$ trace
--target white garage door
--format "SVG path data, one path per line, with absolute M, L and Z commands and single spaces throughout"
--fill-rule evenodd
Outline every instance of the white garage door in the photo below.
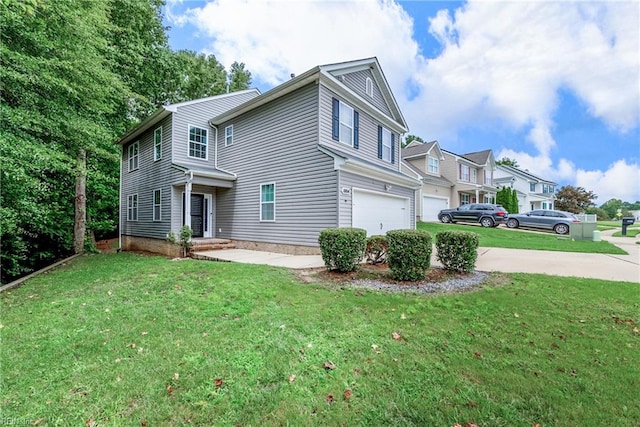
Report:
M 353 189 L 353 202 L 352 217 L 352 221 L 353 227 L 365 229 L 368 236 L 377 235 L 384 235 L 387 231 L 397 229 L 406 229 L 410 227 L 410 207 L 408 198 L 396 197 L 384 194 Z
M 423 196 L 422 211 L 422 215 L 421 217 L 422 221 L 439 221 L 437 216 L 440 210 L 449 208 L 448 203 L 448 199 L 437 198 L 428 196 Z

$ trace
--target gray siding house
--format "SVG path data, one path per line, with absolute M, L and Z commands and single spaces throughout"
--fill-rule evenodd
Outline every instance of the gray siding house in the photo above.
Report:
M 217 238 L 233 240 L 236 246 L 293 253 L 318 253 L 318 232 L 329 227 L 362 227 L 370 234 L 383 234 L 390 229 L 415 228 L 415 193 L 421 186 L 420 180 L 401 172 L 400 139 L 407 126 L 375 57 L 351 62 L 318 66 L 262 94 L 253 89 L 167 106 L 159 110 L 122 137 L 118 143 L 122 146 L 120 229 L 123 249 L 141 249 L 168 254 L 167 234 L 189 224 L 195 239 Z

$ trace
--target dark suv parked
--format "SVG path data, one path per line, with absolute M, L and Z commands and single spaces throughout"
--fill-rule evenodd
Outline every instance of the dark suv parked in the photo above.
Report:
M 505 222 L 508 217 L 508 212 L 502 206 L 493 204 L 466 204 L 457 208 L 441 210 L 438 215 L 438 219 L 444 223 L 466 222 L 479 223 L 484 227 L 496 227 L 500 224 Z

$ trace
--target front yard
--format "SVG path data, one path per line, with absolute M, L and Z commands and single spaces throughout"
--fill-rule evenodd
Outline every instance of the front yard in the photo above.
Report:
M 33 279 L 17 289 L 0 295 L 2 307 L 0 322 L 2 380 L 1 419 L 40 425 L 83 425 L 106 426 L 135 425 L 443 425 L 475 423 L 481 426 L 513 426 L 636 425 L 640 420 L 640 349 L 638 284 L 520 274 L 492 274 L 484 284 L 468 292 L 424 295 L 379 293 L 350 288 L 348 283 L 306 284 L 289 270 L 260 266 L 187 260 L 175 261 L 130 253 L 83 256 L 69 265 Z
M 507 229 L 502 226 L 495 228 L 485 228 L 478 225 L 450 224 L 418 222 L 417 228 L 429 231 L 433 235 L 442 230 L 462 230 L 476 232 L 480 237 L 480 247 L 496 247 L 516 249 L 526 249 L 573 252 L 619 254 L 627 254 L 624 250 L 604 240 L 597 242 L 586 240 L 573 240 L 568 236 L 563 236 L 551 233 L 536 231 L 536 232 Z

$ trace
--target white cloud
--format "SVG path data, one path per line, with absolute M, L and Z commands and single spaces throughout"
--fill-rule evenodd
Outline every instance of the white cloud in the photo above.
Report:
M 515 146 L 503 151 L 533 172 L 558 181 L 570 180 L 599 194 L 601 201 L 607 193 L 631 200 L 639 198 L 637 164 L 620 161 L 601 171 L 584 171 L 567 159 L 555 159 L 556 143 L 553 132 L 560 90 L 569 91 L 583 103 L 589 114 L 610 126 L 612 132 L 631 132 L 638 128 L 640 117 L 640 13 L 637 2 L 589 2 L 533 1 L 501 2 L 471 1 L 452 14 L 443 10 L 430 19 L 430 34 L 442 43 L 442 51 L 435 59 L 423 56 L 413 34 L 413 19 L 394 0 L 310 1 L 274 0 L 214 0 L 199 8 L 192 8 L 180 15 L 170 15 L 171 4 L 180 4 L 183 0 L 169 0 L 167 17 L 176 25 L 192 24 L 211 41 L 206 53 L 213 53 L 226 66 L 237 60 L 245 63 L 256 80 L 274 85 L 320 64 L 377 56 L 413 134 L 440 140 L 445 148 L 456 140 L 461 129 L 496 129 L 527 134 L 525 141 L 513 141 Z M 614 184 L 621 181 L 637 183 L 628 190 Z M 535 154 L 527 154 L 518 143 L 530 144 Z
M 596 203 L 598 206 L 613 198 L 620 199 L 624 201 L 634 202 L 640 200 L 640 166 L 637 164 L 630 164 L 623 160 L 619 160 L 614 163 L 605 171 L 596 170 L 594 171 L 586 171 L 579 168 L 576 173 L 576 185 L 594 192 L 598 197 Z
M 418 54 L 418 45 L 412 37 L 413 20 L 396 2 L 371 0 L 350 2 L 324 1 L 231 0 L 216 0 L 202 7 L 188 10 L 183 18 L 174 18 L 178 23 L 190 22 L 211 38 L 210 50 L 226 67 L 236 60 L 244 62 L 255 77 L 273 86 L 289 78 L 290 73 L 300 74 L 316 65 L 377 56 L 383 65 L 388 79 L 397 87 L 402 87 L 407 74 L 412 72 L 411 67 L 406 68 Z

